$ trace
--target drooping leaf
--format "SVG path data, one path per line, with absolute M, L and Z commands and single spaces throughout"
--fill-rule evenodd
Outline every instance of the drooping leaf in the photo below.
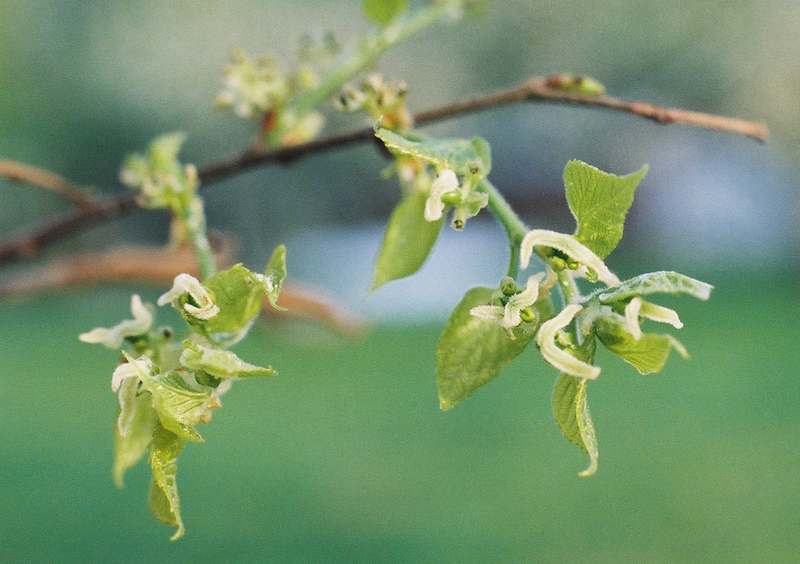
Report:
M 597 471 L 598 449 L 595 429 L 592 422 L 586 397 L 586 392 L 589 380 L 577 378 L 567 374 L 561 373 L 556 381 L 552 398 L 553 413 L 557 424 L 566 438 L 580 447 L 590 456 L 590 464 L 587 469 L 579 473 L 580 476 L 591 476 Z
M 209 411 L 208 402 L 211 396 L 211 390 L 192 386 L 176 371 L 169 372 L 142 378 L 142 388 L 152 394 L 154 406 L 162 426 L 183 439 L 200 443 L 203 439 L 194 427 Z
M 668 271 L 660 271 L 640 275 L 622 282 L 618 286 L 598 292 L 600 303 L 609 304 L 620 301 L 625 301 L 637 296 L 643 296 L 654 293 L 681 294 L 686 294 L 702 300 L 707 300 L 714 286 L 676 272 Z
M 276 302 L 286 276 L 286 249 L 285 245 L 279 245 L 274 251 L 265 269 L 264 276 L 264 284 L 267 297 L 272 307 L 281 310 L 286 309 L 277 305 Z
M 594 325 L 596 334 L 600 342 L 609 350 L 636 368 L 642 374 L 648 374 L 660 372 L 668 359 L 670 351 L 673 347 L 684 357 L 688 356 L 683 346 L 671 335 L 667 335 L 644 333 L 638 340 L 631 334 L 623 324 L 607 318 L 599 318 Z
M 427 195 L 415 191 L 398 204 L 390 217 L 376 264 L 371 289 L 374 290 L 387 282 L 414 274 L 426 260 L 441 230 L 444 221 L 443 217 L 435 221 L 426 221 L 424 215 Z
M 564 171 L 564 179 L 568 204 L 577 222 L 576 238 L 602 259 L 606 257 L 617 245 L 622 237 L 625 217 L 633 201 L 635 191 L 639 183 L 647 171 L 647 165 L 635 173 L 625 176 L 619 176 L 607 173 L 578 160 L 570 160 Z
M 512 329 L 515 339 L 510 339 L 504 330 L 494 322 L 474 316 L 469 312 L 473 307 L 486 305 L 492 297 L 494 289 L 483 287 L 476 287 L 468 291 L 452 313 L 439 341 L 436 357 L 436 374 L 440 405 L 443 410 L 448 410 L 470 395 L 477 389 L 498 376 L 502 368 L 522 352 L 534 336 L 535 328 L 522 326 Z M 541 317 L 541 312 L 537 310 L 537 314 Z
M 488 143 L 481 138 L 432 140 L 409 138 L 384 128 L 377 128 L 375 135 L 382 140 L 388 149 L 395 154 L 421 159 L 439 167 L 448 168 L 460 175 L 473 175 L 480 179 L 485 178 L 491 169 L 491 152 Z
M 154 431 L 158 423 L 158 415 L 152 404 L 152 397 L 149 393 L 135 394 L 138 381 L 129 383 L 133 388 L 133 397 L 122 409 L 120 419 L 125 415 L 125 427 L 117 423 L 114 427 L 114 454 L 113 475 L 115 484 L 119 487 L 123 487 L 123 478 L 127 470 L 141 460 L 151 445 Z M 125 432 L 124 437 L 121 431 L 121 426 Z
M 180 359 L 180 363 L 189 370 L 198 371 L 203 371 L 218 378 L 239 378 L 259 376 L 273 376 L 278 373 L 271 367 L 265 368 L 250 364 L 242 360 L 234 353 L 229 351 L 214 349 L 202 346 L 188 339 L 184 344 L 185 348 Z
M 184 534 L 185 529 L 180 514 L 180 504 L 176 480 L 177 468 L 177 458 L 184 446 L 184 442 L 181 438 L 158 425 L 153 436 L 153 445 L 149 459 L 152 472 L 152 479 L 148 502 L 152 514 L 159 522 L 179 527 L 170 539 L 175 541 Z
M 408 5 L 407 0 L 363 0 L 362 8 L 367 18 L 381 25 L 385 25 L 389 23 L 408 9 Z

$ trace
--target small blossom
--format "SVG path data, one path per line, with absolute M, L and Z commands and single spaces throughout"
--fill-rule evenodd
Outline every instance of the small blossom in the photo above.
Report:
M 182 314 L 196 320 L 205 321 L 211 319 L 219 313 L 219 307 L 213 301 L 207 289 L 193 276 L 184 273 L 176 276 L 172 289 L 160 296 L 157 303 L 162 306 L 169 302 Z M 184 299 L 187 294 L 193 300 L 194 304 Z
M 616 286 L 620 284 L 620 280 L 612 273 L 598 256 L 572 236 L 547 230 L 532 230 L 525 235 L 522 242 L 520 252 L 520 264 L 523 269 L 527 268 L 535 247 L 540 246 L 553 248 L 563 252 L 568 256 L 596 272 L 599 280 L 610 286 Z
M 642 317 L 664 323 L 668 323 L 678 329 L 682 328 L 683 324 L 680 320 L 678 315 L 674 310 L 645 301 L 637 296 L 632 299 L 625 308 L 625 315 L 630 332 L 636 340 L 640 339 L 642 335 L 641 329 L 639 323 L 639 318 Z
M 486 305 L 473 307 L 470 312 L 473 316 L 495 322 L 505 329 L 508 330 L 519 325 L 522 321 L 520 311 L 534 304 L 538 298 L 539 290 L 539 284 L 545 277 L 545 273 L 540 273 L 530 277 L 523 291 L 511 296 L 505 306 L 491 305 Z
M 424 214 L 425 219 L 430 222 L 439 220 L 442 216 L 446 205 L 442 201 L 442 196 L 447 193 L 458 190 L 459 186 L 457 177 L 454 171 L 450 169 L 443 169 L 431 187 L 430 194 L 426 202 Z
M 126 337 L 132 337 L 147 334 L 152 326 L 154 315 L 153 317 L 152 306 L 143 304 L 139 295 L 133 294 L 131 301 L 131 309 L 134 319 L 130 320 L 125 320 L 113 327 L 108 329 L 104 328 L 96 328 L 79 336 L 80 341 L 91 343 L 98 343 L 112 349 L 119 349 Z
M 566 306 L 557 316 L 543 323 L 536 336 L 536 341 L 545 360 L 553 366 L 563 372 L 579 378 L 590 379 L 596 379 L 600 372 L 600 368 L 581 361 L 558 346 L 556 342 L 559 332 L 571 322 L 582 309 L 580 305 L 572 304 Z
M 124 381 L 128 378 L 135 378 L 140 379 L 144 376 L 145 378 L 150 376 L 154 365 L 151 359 L 144 355 L 137 359 L 131 358 L 128 354 L 123 352 L 127 361 L 119 365 L 115 370 L 112 376 L 112 380 L 111 385 L 112 391 L 117 392 Z

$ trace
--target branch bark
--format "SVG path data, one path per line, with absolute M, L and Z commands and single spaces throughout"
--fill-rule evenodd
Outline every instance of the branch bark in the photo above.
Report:
M 608 109 L 630 114 L 662 124 L 678 123 L 748 136 L 764 143 L 769 139 L 768 129 L 764 124 L 710 114 L 658 106 L 638 101 L 627 101 L 603 94 L 585 94 L 551 86 L 546 78 L 535 77 L 515 87 L 458 101 L 435 109 L 418 113 L 414 117 L 415 125 L 421 126 L 462 115 L 520 102 L 544 102 L 569 104 Z M 96 199 L 23 234 L 0 243 L 0 266 L 18 259 L 35 256 L 46 245 L 100 222 L 118 218 L 135 208 L 135 194 L 125 193 L 119 196 Z M 295 146 L 265 149 L 250 147 L 241 154 L 199 169 L 199 176 L 203 187 L 229 178 L 256 167 L 271 164 L 289 164 L 306 156 L 374 139 L 373 129 L 369 127 L 334 134 Z

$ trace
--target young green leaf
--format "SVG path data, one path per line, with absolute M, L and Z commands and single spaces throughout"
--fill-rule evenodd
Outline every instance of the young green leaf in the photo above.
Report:
M 488 144 L 483 138 L 431 140 L 419 139 L 401 135 L 384 128 L 376 128 L 375 135 L 382 140 L 388 149 L 395 154 L 417 158 L 439 167 L 448 168 L 460 175 L 468 175 L 475 176 L 481 179 L 487 176 L 491 168 L 491 152 Z
M 265 292 L 265 288 L 258 276 L 240 264 L 236 264 L 228 270 L 218 272 L 202 284 L 209 289 L 214 297 L 214 302 L 219 308 L 219 313 L 204 323 L 205 330 L 210 333 L 239 333 L 248 328 L 252 320 L 260 311 Z M 280 253 L 277 249 L 278 257 L 273 256 L 274 263 L 270 261 L 276 268 L 280 268 Z
M 578 160 L 570 160 L 564 171 L 564 179 L 568 204 L 577 222 L 576 238 L 603 260 L 617 245 L 622 237 L 625 217 L 633 201 L 635 191 L 639 183 L 647 171 L 647 165 L 635 173 L 625 176 L 619 176 L 603 172 L 598 169 Z
M 243 361 L 233 352 L 205 347 L 187 339 L 184 343 L 185 348 L 180 358 L 180 364 L 192 371 L 203 371 L 216 377 L 224 379 L 231 378 L 240 378 L 258 376 L 273 376 L 278 373 L 271 367 L 265 368 L 253 365 Z
M 180 373 L 173 371 L 142 378 L 142 389 L 152 393 L 152 400 L 162 426 L 183 439 L 195 442 L 201 442 L 202 438 L 193 426 L 199 422 L 210 413 L 208 403 L 211 396 L 211 391 L 190 386 Z
M 123 383 L 123 388 L 127 383 L 133 387 L 134 396 L 130 402 L 123 408 L 123 412 L 127 410 L 126 419 L 124 428 L 118 424 L 114 426 L 114 455 L 113 474 L 115 484 L 119 487 L 123 487 L 124 474 L 144 456 L 151 444 L 154 431 L 158 423 L 158 415 L 152 404 L 152 396 L 146 393 L 136 395 L 137 381 Z M 124 437 L 121 430 L 125 431 Z
M 286 309 L 277 305 L 277 299 L 286 277 L 286 249 L 285 245 L 279 245 L 274 251 L 265 269 L 263 282 L 267 297 L 272 307 L 281 310 Z
M 644 333 L 638 340 L 631 334 L 623 324 L 602 316 L 596 320 L 594 325 L 596 334 L 600 342 L 609 350 L 636 368 L 640 374 L 647 374 L 660 372 L 667 360 L 671 349 L 674 348 L 685 358 L 689 357 L 685 349 L 672 335 L 664 335 Z
M 386 25 L 405 12 L 408 8 L 407 0 L 363 0 L 362 8 L 367 18 L 381 25 Z
M 510 339 L 503 328 L 491 321 L 474 316 L 470 311 L 474 307 L 485 305 L 490 301 L 495 290 L 484 286 L 470 289 L 454 310 L 442 334 L 438 345 L 436 357 L 436 375 L 441 409 L 447 410 L 453 407 L 499 374 L 503 367 L 520 354 L 532 339 L 535 331 L 525 327 L 515 327 L 511 329 L 516 339 Z
M 680 294 L 686 294 L 702 300 L 707 300 L 714 286 L 675 272 L 665 271 L 644 274 L 624 281 L 615 287 L 597 292 L 601 303 L 610 304 L 621 301 L 625 301 L 637 296 L 642 296 L 655 293 Z
M 589 380 L 577 378 L 568 374 L 561 373 L 556 381 L 552 397 L 553 412 L 557 424 L 566 438 L 576 444 L 590 456 L 590 466 L 578 475 L 585 477 L 593 475 L 597 471 L 598 451 L 596 434 L 589 411 L 586 395 L 587 386 Z
M 153 477 L 151 484 L 148 501 L 151 512 L 156 519 L 165 524 L 179 527 L 170 539 L 175 541 L 184 534 L 185 529 L 180 514 L 180 503 L 176 481 L 177 467 L 177 458 L 184 446 L 184 442 L 181 438 L 158 425 L 153 436 L 153 446 L 149 459 Z
M 426 260 L 441 230 L 444 220 L 443 216 L 434 221 L 427 221 L 424 216 L 427 195 L 415 191 L 404 199 L 394 210 L 389 220 L 375 268 L 371 289 L 375 290 L 387 282 L 414 274 Z

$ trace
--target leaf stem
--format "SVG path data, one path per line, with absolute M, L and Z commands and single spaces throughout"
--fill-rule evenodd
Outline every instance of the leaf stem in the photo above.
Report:
M 484 179 L 481 184 L 481 188 L 489 195 L 488 207 L 493 214 L 504 228 L 508 236 L 510 252 L 508 271 L 507 275 L 513 278 L 517 276 L 519 269 L 520 246 L 522 241 L 529 229 L 519 217 L 510 205 L 502 195 L 488 180 Z

